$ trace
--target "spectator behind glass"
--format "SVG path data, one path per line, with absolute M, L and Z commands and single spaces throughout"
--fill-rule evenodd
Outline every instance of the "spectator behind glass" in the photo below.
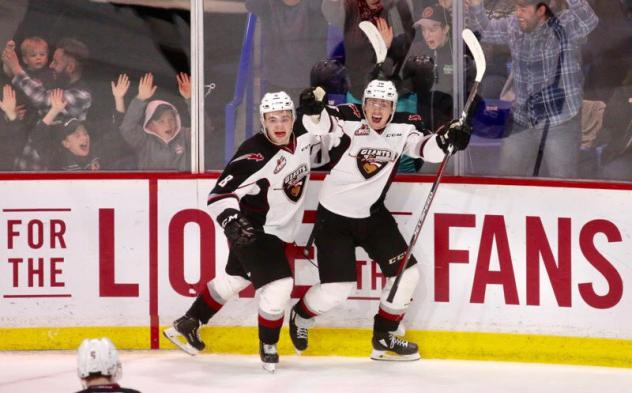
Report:
M 119 358 L 117 349 L 109 339 L 104 337 L 99 339 L 86 339 L 82 341 L 77 353 L 77 373 L 84 389 L 76 393 L 96 393 L 100 392 L 117 393 L 140 393 L 139 391 L 127 388 L 123 388 L 118 385 L 118 381 L 121 377 L 122 371 L 122 366 Z
M 37 125 L 32 136 L 33 145 L 49 170 L 58 171 L 93 171 L 101 169 L 100 154 L 95 153 L 96 149 L 92 146 L 90 135 L 84 123 L 75 118 L 60 124 L 55 122 L 59 114 L 63 111 L 67 104 L 62 89 L 53 89 L 50 94 L 51 104 L 50 110 Z
M 499 168 L 500 175 L 537 176 L 541 162 L 547 171 L 548 176 L 560 178 L 577 178 L 579 152 L 581 137 L 580 114 L 583 96 L 580 46 L 598 23 L 598 19 L 586 0 L 567 0 L 568 7 L 555 16 L 547 4 L 539 0 L 517 0 L 515 15 L 490 20 L 480 0 L 465 0 L 470 10 L 472 28 L 481 31 L 483 42 L 507 45 L 511 53 L 516 98 L 513 105 L 513 124 L 508 137 L 502 141 Z
M 385 66 L 387 76 L 396 74 L 404 59 L 414 35 L 412 16 L 407 2 L 394 0 L 322 0 L 322 11 L 329 23 L 342 27 L 344 33 L 345 65 L 348 71 L 350 83 L 350 93 L 347 101 L 358 103 L 368 82 L 376 77 L 372 72 L 375 66 L 375 54 L 365 34 L 359 29 L 358 24 L 362 21 L 370 21 L 376 25 L 389 49 L 388 56 Z M 401 32 L 394 37 L 393 22 L 389 23 L 389 13 L 390 9 L 396 9 L 399 18 L 398 22 Z M 399 106 L 398 111 L 402 110 Z
M 607 146 L 604 152 L 604 161 L 606 164 L 603 170 L 603 178 L 611 180 L 623 180 L 632 181 L 632 59 L 628 59 L 628 69 L 624 80 L 621 86 L 616 88 L 612 96 L 606 106 L 603 125 L 610 137 L 610 141 Z
M 149 73 L 140 78 L 138 89 L 138 94 L 131 102 L 123 119 L 120 129 L 122 136 L 135 151 L 139 170 L 171 170 L 186 171 L 190 169 L 190 145 L 191 133 L 190 129 L 181 126 L 181 119 L 176 107 L 166 101 L 156 100 L 146 102 L 155 94 L 157 87 L 153 82 L 153 74 Z M 182 73 L 177 76 L 179 92 L 186 101 L 190 104 L 191 92 L 190 79 L 188 75 Z
M 5 85 L 2 90 L 2 96 L 0 102 L 0 109 L 2 112 L 0 115 L 0 171 L 5 172 L 13 170 L 14 161 L 22 150 L 27 138 L 24 122 L 20 118 L 19 109 L 16 104 L 16 96 L 15 92 L 10 85 Z
M 89 57 L 88 47 L 80 41 L 72 38 L 65 38 L 60 40 L 54 53 L 52 61 L 49 66 L 53 71 L 55 87 L 64 89 L 64 98 L 67 103 L 60 120 L 64 121 L 74 117 L 85 121 L 87 112 L 92 103 L 92 97 L 89 89 L 82 79 L 84 68 Z M 31 104 L 40 110 L 48 111 L 50 107 L 50 87 L 46 87 L 39 81 L 34 79 L 31 74 L 20 65 L 14 47 L 7 45 L 4 50 L 2 58 L 13 76 L 12 84 L 26 95 Z
M 309 83 L 309 73 L 312 66 L 326 55 L 327 23 L 321 12 L 321 0 L 246 0 L 246 8 L 261 20 L 263 61 L 263 75 L 267 83 L 265 90 L 270 91 L 286 91 L 292 99 L 298 100 L 300 93 Z
M 26 70 L 33 79 L 41 83 L 46 87 L 52 86 L 53 78 L 53 70 L 48 67 L 49 63 L 49 50 L 48 43 L 40 37 L 34 36 L 23 40 L 20 46 L 20 50 L 22 58 L 22 62 L 24 63 Z

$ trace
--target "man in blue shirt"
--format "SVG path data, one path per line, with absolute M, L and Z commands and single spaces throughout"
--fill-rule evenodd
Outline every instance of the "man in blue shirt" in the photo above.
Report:
M 568 7 L 554 16 L 546 1 L 538 0 L 516 0 L 516 9 L 514 15 L 490 20 L 480 0 L 466 0 L 471 14 L 471 28 L 481 31 L 483 42 L 506 45 L 510 48 L 516 98 L 513 105 L 513 124 L 509 136 L 502 142 L 499 170 L 501 175 L 530 176 L 536 164 L 538 152 L 542 148 L 543 163 L 549 177 L 572 178 L 577 177 L 578 156 L 581 137 L 580 117 L 583 93 L 583 77 L 581 67 L 581 44 L 598 23 L 598 19 L 586 0 L 566 0 Z

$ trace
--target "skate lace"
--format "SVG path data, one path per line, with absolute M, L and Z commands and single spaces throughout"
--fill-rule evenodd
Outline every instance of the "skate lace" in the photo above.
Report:
M 297 338 L 302 339 L 307 339 L 308 337 L 308 330 L 307 328 L 303 328 L 297 327 L 297 333 L 296 331 Z
M 390 346 L 391 348 L 398 347 L 408 347 L 408 343 L 407 341 L 395 336 L 390 336 L 391 342 L 390 341 Z

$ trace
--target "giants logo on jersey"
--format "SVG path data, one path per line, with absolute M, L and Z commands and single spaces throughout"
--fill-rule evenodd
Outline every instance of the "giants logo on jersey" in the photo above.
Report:
M 283 189 L 286 195 L 291 201 L 296 202 L 301 198 L 309 171 L 306 165 L 304 164 L 298 168 L 284 178 L 283 185 Z
M 389 161 L 395 161 L 397 154 L 389 150 L 384 149 L 366 148 L 361 148 L 357 154 L 357 164 L 361 174 L 367 179 L 371 178 L 383 169 Z

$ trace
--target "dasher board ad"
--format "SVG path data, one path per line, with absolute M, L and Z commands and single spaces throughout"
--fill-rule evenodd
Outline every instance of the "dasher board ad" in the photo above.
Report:
M 569 188 L 533 185 L 444 183 L 438 191 L 414 251 L 422 277 L 404 322 L 408 330 L 429 330 L 529 334 L 626 339 L 632 339 L 632 305 L 628 288 L 632 281 L 632 223 L 630 191 L 593 188 Z M 229 249 L 222 231 L 206 211 L 206 199 L 216 179 L 48 180 L 0 181 L 0 325 L 4 328 L 167 325 L 186 311 L 203 283 L 223 273 Z M 345 304 L 318 318 L 318 327 L 370 328 L 385 279 L 364 251 L 357 248 L 357 288 Z M 296 242 L 287 246 L 288 260 L 295 273 L 294 299 L 318 281 L 318 250 L 308 249 L 309 260 L 303 252 L 314 223 L 321 180 L 311 180 L 307 190 L 306 210 Z M 394 182 L 385 201 L 405 238 L 409 240 L 429 191 L 430 183 Z M 211 326 L 256 326 L 257 304 L 253 289 L 246 289 L 212 320 Z

